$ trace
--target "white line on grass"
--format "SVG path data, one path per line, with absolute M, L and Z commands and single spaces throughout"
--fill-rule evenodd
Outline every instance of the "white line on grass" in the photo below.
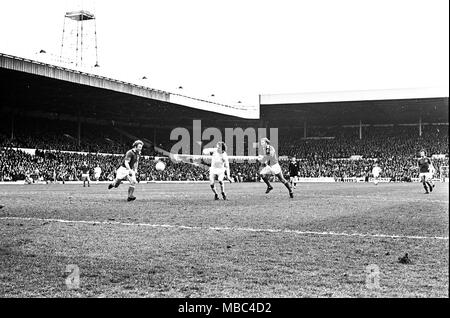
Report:
M 428 203 L 439 203 L 448 204 L 450 200 L 444 200 L 434 199 L 424 200 L 420 198 L 401 198 L 391 199 L 381 196 L 375 196 L 353 195 L 354 196 L 346 195 L 339 195 L 338 198 L 341 199 L 348 199 L 352 200 L 356 199 L 363 200 L 374 200 L 378 201 L 399 202 L 407 202 L 414 203 L 418 201 Z M 315 196 L 307 197 L 308 198 L 315 198 L 313 199 L 319 198 L 328 199 L 332 198 L 330 196 L 318 195 L 313 195 Z
M 0 220 L 10 220 L 33 221 L 55 222 L 62 223 L 77 223 L 88 224 L 109 225 L 138 226 L 158 228 L 173 228 L 177 229 L 200 230 L 232 231 L 256 232 L 275 233 L 284 233 L 288 234 L 334 236 L 357 237 L 386 238 L 410 239 L 449 240 L 449 237 L 435 236 L 418 236 L 400 235 L 378 234 L 351 233 L 327 231 L 322 232 L 314 231 L 305 231 L 285 229 L 263 229 L 232 227 L 203 227 L 180 225 L 161 224 L 139 223 L 132 223 L 112 221 L 98 221 L 74 220 L 52 219 L 35 218 L 15 217 L 0 217 Z

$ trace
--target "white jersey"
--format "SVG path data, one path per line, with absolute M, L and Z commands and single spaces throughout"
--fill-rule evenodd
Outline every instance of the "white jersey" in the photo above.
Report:
M 95 169 L 94 167 L 94 174 L 96 175 L 100 175 L 101 173 L 101 168 L 100 167 L 96 167 Z
M 220 153 L 218 152 L 216 148 L 207 148 L 203 150 L 203 154 L 208 154 L 212 155 L 211 162 L 211 169 L 209 169 L 215 173 L 215 174 L 219 174 L 225 172 L 229 173 L 229 162 L 228 157 L 226 152 Z
M 380 167 L 376 166 L 372 169 L 372 173 L 374 176 L 378 176 L 382 170 Z

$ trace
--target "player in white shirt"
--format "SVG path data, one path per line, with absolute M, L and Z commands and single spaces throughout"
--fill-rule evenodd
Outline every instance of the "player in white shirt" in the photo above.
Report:
M 378 179 L 379 179 L 380 174 L 382 170 L 378 165 L 379 164 L 375 163 L 373 168 L 372 170 L 372 174 L 374 179 L 373 181 L 375 185 L 377 185 L 379 181 Z
M 101 169 L 99 165 L 97 163 L 97 165 L 94 169 L 94 177 L 97 182 L 99 181 L 101 174 L 102 169 Z
M 226 152 L 227 148 L 226 144 L 223 142 L 218 142 L 216 148 L 206 148 L 203 150 L 203 154 L 212 156 L 211 162 L 211 166 L 209 170 L 210 174 L 210 186 L 215 196 L 215 200 L 219 200 L 219 197 L 215 187 L 215 180 L 217 179 L 220 185 L 221 189 L 221 193 L 224 200 L 227 200 L 227 197 L 225 193 L 224 182 L 223 182 L 225 177 L 230 181 L 230 170 L 228 157 Z

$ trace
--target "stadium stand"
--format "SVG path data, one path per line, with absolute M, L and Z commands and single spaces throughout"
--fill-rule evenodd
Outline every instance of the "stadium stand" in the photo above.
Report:
M 409 181 L 418 175 L 416 159 L 420 149 L 427 149 L 429 154 L 446 154 L 446 158 L 433 160 L 436 170 L 442 165 L 448 166 L 448 126 L 429 126 L 424 128 L 422 137 L 418 137 L 415 129 L 408 127 L 374 127 L 366 129 L 364 138 L 360 140 L 355 132 L 343 129 L 325 132 L 329 135 L 335 135 L 336 139 L 303 140 L 295 136 L 281 139 L 279 150 L 280 156 L 296 157 L 299 161 L 300 177 L 330 177 L 340 180 L 349 177 L 368 177 L 375 159 L 382 168 L 382 177 L 389 178 L 393 181 Z M 100 181 L 112 180 L 116 169 L 120 164 L 123 152 L 128 148 L 127 143 L 121 143 L 120 139 L 110 139 L 109 144 L 102 133 L 93 134 L 101 130 L 98 126 L 79 146 L 69 138 L 59 134 L 21 135 L 13 139 L 8 138 L 3 134 L 0 139 L 0 145 L 3 149 L 0 160 L 0 181 L 13 181 L 31 179 L 51 182 L 56 180 L 61 181 L 75 181 L 80 179 L 81 175 L 80 167 L 85 160 L 92 169 L 98 164 L 102 170 Z M 139 179 L 143 181 L 189 181 L 208 180 L 208 173 L 204 168 L 188 163 L 175 163 L 167 160 L 166 168 L 163 172 L 156 171 L 154 158 L 142 158 L 139 170 Z M 259 180 L 258 174 L 259 164 L 252 162 L 231 163 L 231 171 L 236 182 L 253 182 Z M 16 147 L 37 149 L 35 156 L 19 150 L 15 150 Z M 89 151 L 91 148 L 96 150 L 87 154 L 60 152 L 64 150 L 75 151 Z M 147 147 L 147 155 L 158 155 L 151 147 Z M 359 160 L 348 159 L 353 155 L 359 155 L 363 158 Z M 288 163 L 282 160 L 282 166 L 286 174 Z M 119 155 L 102 155 L 97 152 L 115 153 Z M 107 138 L 115 136 L 109 134 Z M 41 149 L 51 150 L 45 152 Z

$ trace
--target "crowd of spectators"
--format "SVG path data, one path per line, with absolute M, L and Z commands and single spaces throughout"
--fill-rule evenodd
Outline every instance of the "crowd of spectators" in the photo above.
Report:
M 360 155 L 366 158 L 383 158 L 413 156 L 417 156 L 420 149 L 426 149 L 428 154 L 449 154 L 448 126 L 423 126 L 422 131 L 422 136 L 419 135 L 417 126 L 396 126 L 392 127 L 367 127 L 362 130 L 362 139 L 359 139 L 359 129 L 355 128 L 337 128 L 324 130 L 326 136 L 334 137 L 334 139 L 302 139 L 303 136 L 292 134 L 279 137 L 280 142 L 279 149 L 280 154 L 302 158 L 312 158 L 316 157 L 325 158 L 348 158 L 353 155 Z
M 396 181 L 408 181 L 418 176 L 417 163 L 418 152 L 422 149 L 426 149 L 428 155 L 437 154 L 446 154 L 446 159 L 432 160 L 436 170 L 442 165 L 448 166 L 448 126 L 425 126 L 419 138 L 416 127 L 373 127 L 363 129 L 363 139 L 359 139 L 359 132 L 354 129 L 344 129 L 327 131 L 322 135 L 327 136 L 333 135 L 335 139 L 306 139 L 293 135 L 280 137 L 279 152 L 280 156 L 297 157 L 300 177 L 331 177 L 337 180 L 353 177 L 368 177 L 376 160 L 382 169 L 381 176 Z M 80 145 L 70 137 L 43 134 L 38 136 L 19 135 L 12 140 L 4 135 L 0 135 L 1 154 L 0 159 L 0 181 L 32 180 L 55 181 L 72 181 L 81 179 L 81 167 L 84 161 L 93 169 L 98 165 L 102 170 L 100 181 L 112 180 L 125 152 L 130 146 L 113 139 L 106 143 L 94 135 L 88 139 L 84 139 Z M 165 159 L 166 169 L 161 172 L 155 169 L 155 158 L 142 158 L 140 162 L 138 178 L 145 181 L 160 180 L 183 180 L 200 181 L 209 179 L 208 162 L 175 162 Z M 244 182 L 258 181 L 259 162 L 231 162 L 232 177 L 235 181 Z M 17 147 L 37 149 L 34 155 L 15 149 Z M 288 169 L 288 161 L 280 161 L 286 176 Z M 143 155 L 158 155 L 150 146 Z M 63 150 L 91 152 L 88 154 L 70 153 L 62 152 Z M 355 160 L 348 159 L 353 155 L 360 155 L 363 159 Z M 103 155 L 98 153 L 116 153 L 121 155 Z M 54 149 L 44 151 L 41 149 Z

